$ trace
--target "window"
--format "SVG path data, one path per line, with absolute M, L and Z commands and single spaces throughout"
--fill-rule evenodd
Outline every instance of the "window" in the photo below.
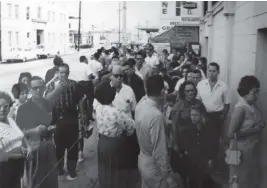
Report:
M 19 46 L 19 32 L 16 32 L 16 45 Z
M 38 7 L 37 14 L 37 18 L 40 19 L 41 19 L 41 7 Z
M 11 18 L 12 16 L 12 5 L 10 4 L 8 4 L 8 17 Z
M 31 33 L 27 32 L 27 38 L 30 38 L 30 34 Z
M 26 19 L 29 20 L 30 18 L 30 7 L 27 7 L 26 10 Z
M 49 11 L 48 10 L 47 19 L 49 22 L 50 20 L 50 16 L 51 12 Z
M 180 1 L 176 1 L 176 16 L 181 16 L 181 2 Z
M 71 27 L 71 23 L 69 23 L 69 30 Z
M 204 10 L 203 9 L 204 16 L 205 16 L 208 10 L 208 1 L 204 1 L 203 4 L 203 8 Z
M 9 46 L 12 46 L 12 31 L 9 31 L 8 34 L 8 42 Z
M 19 19 L 19 5 L 15 5 L 15 18 L 18 19 Z

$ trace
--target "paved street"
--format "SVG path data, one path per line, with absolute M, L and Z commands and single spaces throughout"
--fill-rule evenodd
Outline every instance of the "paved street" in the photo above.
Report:
M 54 66 L 53 63 L 53 58 L 48 58 L 50 59 L 42 59 L 34 61 L 25 62 L 5 63 L 1 63 L 0 66 L 0 90 L 5 91 L 10 93 L 13 84 L 17 83 L 18 81 L 19 74 L 22 72 L 29 72 L 33 75 L 41 76 L 43 79 L 45 76 L 46 71 Z M 79 63 L 79 58 L 81 55 L 85 55 L 89 58 L 91 54 L 95 52 L 96 50 L 95 48 L 91 48 L 93 49 L 82 50 L 73 54 L 70 54 L 62 56 L 64 62 L 70 65 L 70 70 L 73 65 L 74 67 L 76 63 Z

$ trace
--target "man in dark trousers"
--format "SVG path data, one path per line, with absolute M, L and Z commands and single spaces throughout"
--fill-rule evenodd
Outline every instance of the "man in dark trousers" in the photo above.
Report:
M 78 118 L 79 110 L 78 106 L 82 105 L 81 100 L 84 96 L 84 92 L 83 92 L 75 81 L 68 79 L 69 73 L 69 67 L 66 63 L 61 63 L 58 68 L 58 72 L 59 80 L 54 82 L 55 85 L 63 83 L 64 87 L 63 91 L 56 103 L 53 110 L 53 117 L 52 124 L 56 124 L 56 129 L 54 137 L 56 146 L 56 151 L 58 163 L 59 176 L 64 174 L 63 168 L 64 164 L 64 160 L 63 160 L 66 148 L 68 150 L 67 157 L 67 167 L 69 175 L 67 177 L 68 180 L 73 180 L 77 178 L 76 171 L 76 167 L 78 155 L 79 128 Z
M 144 84 L 142 78 L 138 76 L 135 72 L 135 64 L 136 64 L 135 60 L 130 58 L 130 59 L 127 60 L 124 65 L 124 69 L 125 75 L 124 84 L 128 85 L 133 89 L 136 99 L 137 104 L 145 94 Z

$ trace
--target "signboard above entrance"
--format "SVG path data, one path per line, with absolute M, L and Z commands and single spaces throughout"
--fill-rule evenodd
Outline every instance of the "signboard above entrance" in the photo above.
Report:
M 195 2 L 184 2 L 183 4 L 183 8 L 188 9 L 196 9 L 197 7 L 197 3 Z

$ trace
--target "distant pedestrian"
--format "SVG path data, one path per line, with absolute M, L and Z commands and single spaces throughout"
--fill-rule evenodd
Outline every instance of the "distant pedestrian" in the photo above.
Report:
M 50 69 L 46 72 L 45 79 L 45 83 L 48 83 L 54 76 L 58 69 L 59 65 L 61 65 L 63 63 L 63 59 L 61 57 L 57 56 L 53 59 L 54 67 Z

